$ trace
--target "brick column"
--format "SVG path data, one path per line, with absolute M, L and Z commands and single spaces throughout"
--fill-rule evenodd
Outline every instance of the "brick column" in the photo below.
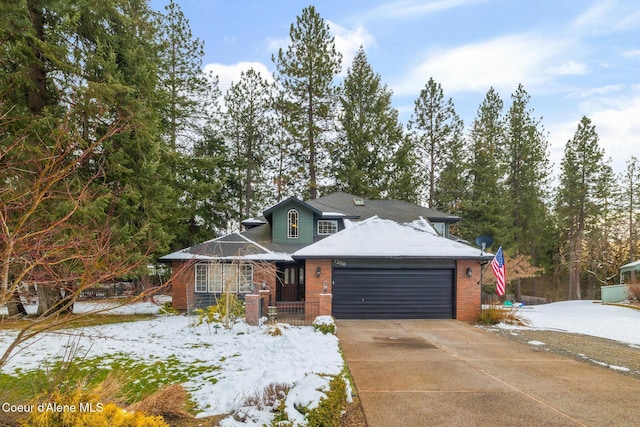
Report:
M 478 320 L 481 309 L 481 287 L 479 283 L 480 279 L 480 262 L 473 260 L 458 260 L 456 267 L 456 319 L 468 322 L 473 322 Z M 471 270 L 471 278 L 467 274 L 467 269 Z
M 259 293 L 262 305 L 262 310 L 263 316 L 267 315 L 269 305 L 271 305 L 271 301 L 270 296 L 271 292 L 267 289 L 268 290 L 260 290 Z
M 260 308 L 261 300 L 260 295 L 254 294 L 249 294 L 245 296 L 245 315 L 247 324 L 254 326 L 258 326 L 260 318 Z
M 332 294 L 327 293 L 323 293 L 319 295 L 319 316 L 332 316 Z

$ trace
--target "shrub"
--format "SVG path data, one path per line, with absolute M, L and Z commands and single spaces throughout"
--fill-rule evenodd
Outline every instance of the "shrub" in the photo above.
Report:
M 173 384 L 164 387 L 140 401 L 133 404 L 127 408 L 127 410 L 138 411 L 153 415 L 165 416 L 177 418 L 191 418 L 192 416 L 187 410 L 188 394 L 182 385 L 178 384 Z
M 341 419 L 342 412 L 346 406 L 347 400 L 346 384 L 344 380 L 341 376 L 335 376 L 329 383 L 330 388 L 325 397 L 321 399 L 317 407 L 307 413 L 308 427 L 339 427 Z
M 206 323 L 208 327 L 212 324 L 222 324 L 228 330 L 237 319 L 244 317 L 244 303 L 238 299 L 237 295 L 233 294 L 225 294 L 217 302 L 216 306 L 210 306 L 205 309 L 197 309 L 194 311 L 197 317 L 195 324 L 195 326 L 199 326 Z
M 180 314 L 178 310 L 174 308 L 171 302 L 167 302 L 162 305 L 159 310 L 159 314 L 164 315 L 175 315 Z
M 319 316 L 314 320 L 313 325 L 314 329 L 324 334 L 335 334 L 336 330 L 336 326 L 332 317 L 328 316 Z
M 278 324 L 276 324 L 268 327 L 267 333 L 272 336 L 280 336 L 282 335 L 282 331 L 279 327 Z
M 73 427 L 169 427 L 160 416 L 149 416 L 139 412 L 128 412 L 113 403 L 105 403 L 101 400 L 105 391 L 114 385 L 109 385 L 100 390 L 85 390 L 85 382 L 79 382 L 73 390 L 61 391 L 56 391 L 46 396 L 41 400 L 33 403 L 33 407 L 29 415 L 21 424 L 25 427 L 52 427 L 56 426 Z
M 482 309 L 479 317 L 477 322 L 489 325 L 494 325 L 500 323 L 512 324 L 521 325 L 526 325 L 526 321 L 518 316 L 517 310 L 503 309 L 499 307 L 490 307 L 492 308 Z

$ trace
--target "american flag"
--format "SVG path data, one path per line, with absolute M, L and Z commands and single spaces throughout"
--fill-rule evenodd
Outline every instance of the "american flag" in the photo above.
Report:
M 496 288 L 497 294 L 501 296 L 505 294 L 505 287 L 506 289 L 505 280 L 505 263 L 503 254 L 502 247 L 500 247 L 494 257 L 490 264 L 493 272 L 496 277 L 497 281 Z

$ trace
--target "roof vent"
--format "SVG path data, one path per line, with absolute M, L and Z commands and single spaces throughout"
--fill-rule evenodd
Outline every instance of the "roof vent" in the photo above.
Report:
M 364 206 L 365 204 L 364 199 L 362 198 L 354 198 L 353 201 L 355 206 Z

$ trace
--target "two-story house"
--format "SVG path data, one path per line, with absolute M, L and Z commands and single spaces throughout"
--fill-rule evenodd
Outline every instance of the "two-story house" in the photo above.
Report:
M 291 197 L 265 210 L 262 218 L 243 221 L 245 231 L 229 234 L 162 257 L 160 261 L 172 264 L 173 275 L 172 294 L 174 307 L 183 310 L 211 305 L 226 291 L 244 295 L 261 291 L 267 294 L 271 304 L 299 302 L 303 307 L 318 303 L 321 294 L 332 294 L 331 313 L 336 318 L 454 318 L 462 320 L 476 320 L 480 310 L 480 281 L 481 267 L 492 256 L 451 236 L 449 228 L 461 218 L 414 204 L 395 200 L 369 200 L 339 191 L 309 202 Z

